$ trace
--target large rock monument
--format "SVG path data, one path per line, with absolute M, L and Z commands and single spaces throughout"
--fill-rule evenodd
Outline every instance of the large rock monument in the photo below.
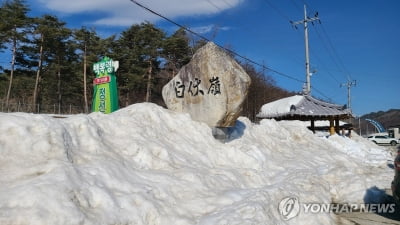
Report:
M 167 106 L 170 110 L 189 113 L 194 120 L 204 122 L 211 127 L 233 127 L 240 113 L 242 104 L 247 95 L 251 80 L 247 73 L 244 70 L 234 59 L 211 41 L 197 51 L 189 63 L 183 67 L 173 79 L 163 87 L 162 94 L 164 100 Z

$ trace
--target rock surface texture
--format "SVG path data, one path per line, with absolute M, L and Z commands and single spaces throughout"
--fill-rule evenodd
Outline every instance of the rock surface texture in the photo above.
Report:
M 164 86 L 162 92 L 163 98 L 168 108 L 173 111 L 189 113 L 194 120 L 207 123 L 210 127 L 229 127 L 234 125 L 240 113 L 242 104 L 247 95 L 248 89 L 251 83 L 251 79 L 241 66 L 229 55 L 223 50 L 213 43 L 209 42 L 195 53 L 190 63 L 184 66 L 172 80 Z

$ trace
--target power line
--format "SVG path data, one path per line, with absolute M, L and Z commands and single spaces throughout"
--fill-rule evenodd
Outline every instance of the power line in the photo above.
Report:
M 264 69 L 266 69 L 274 73 L 292 80 L 302 83 L 304 83 L 305 82 L 296 78 L 271 68 L 261 64 L 247 57 L 241 55 L 230 49 L 224 47 L 216 43 L 215 44 L 222 49 L 247 61 Z M 148 11 L 164 19 L 173 24 L 198 37 L 206 41 L 210 42 L 211 40 L 198 33 L 193 31 L 185 26 L 181 25 L 174 21 L 149 8 L 143 5 L 135 0 L 130 0 L 131 2 Z
M 323 36 L 318 32 L 318 28 L 316 26 L 315 30 L 317 34 L 317 35 L 322 42 L 325 48 L 330 56 L 332 60 L 340 71 L 347 74 L 347 77 L 345 77 L 349 80 L 352 80 L 351 75 L 348 71 L 343 62 L 337 53 L 336 49 L 332 43 L 332 42 L 329 37 L 329 36 L 326 31 L 323 24 L 320 25 L 322 26 L 320 26 L 323 34 Z M 302 0 L 302 1 L 304 4 L 305 5 L 313 11 L 316 11 L 305 1 L 307 0 Z M 297 5 L 294 0 L 292 0 L 293 4 Z M 325 36 L 326 41 L 322 40 L 324 39 Z M 327 46 L 326 44 L 327 42 Z
M 264 0 L 265 5 L 266 5 L 270 8 L 274 9 L 277 13 L 279 15 L 286 21 L 290 21 L 289 16 L 286 14 L 275 5 L 272 4 L 271 1 L 267 0 Z M 301 64 L 303 63 L 303 60 L 291 54 L 287 56 L 286 56 L 288 60 L 290 58 L 294 63 Z M 248 30 L 248 27 L 254 27 L 252 26 L 248 26 L 244 25 L 243 28 Z M 260 38 L 258 37 L 262 37 L 265 35 L 256 35 L 253 37 Z M 261 41 L 265 41 L 265 38 L 264 40 Z M 224 0 L 223 0 L 224 2 L 226 1 Z
M 218 25 L 223 23 L 218 23 L 216 24 L 217 25 L 213 24 L 212 28 L 211 28 L 213 32 L 211 38 L 213 41 L 217 35 L 220 25 Z M 218 10 L 216 11 L 223 11 L 223 9 L 214 3 L 210 0 L 206 0 L 207 2 L 215 8 Z
M 316 55 L 312 47 L 311 49 L 310 49 L 310 50 L 314 57 L 318 59 L 317 60 L 326 68 L 326 71 L 330 77 L 335 80 L 338 84 L 340 84 L 339 80 L 330 72 L 328 68 L 321 59 L 317 53 Z M 325 49 L 329 52 L 328 53 L 331 57 L 334 62 L 336 62 L 330 53 L 327 47 L 324 44 Z M 321 40 L 322 42 L 322 38 L 320 38 Z
M 290 22 L 291 21 L 289 17 L 276 7 L 268 0 L 264 0 L 265 3 L 267 4 L 277 12 L 281 17 Z M 330 100 L 333 99 L 329 97 L 323 93 L 319 90 L 314 87 L 310 87 L 318 93 L 325 98 Z M 299 5 L 297 4 L 295 0 L 291 0 L 291 1 L 296 8 L 301 11 L 303 11 Z M 328 74 L 339 84 L 340 84 L 339 80 L 328 70 Z M 319 58 L 317 54 L 314 53 L 312 48 L 310 48 L 310 50 L 314 55 L 317 59 L 319 61 L 322 63 L 320 58 Z M 308 6 L 307 7 L 311 8 L 307 3 L 303 0 L 304 5 Z
M 277 13 L 282 17 L 286 19 L 284 20 L 290 21 L 290 18 L 280 10 L 276 7 L 268 0 L 264 0 L 265 3 L 267 4 L 276 11 L 277 11 Z
M 319 57 L 319 55 L 314 53 L 313 48 L 310 48 L 311 53 L 313 53 L 313 56 L 322 64 L 327 68 L 325 64 L 323 62 Z M 323 93 L 319 90 L 314 87 L 311 87 L 311 88 L 324 97 L 328 99 L 332 99 Z M 299 11 L 303 11 L 303 10 L 295 0 L 291 0 L 291 2 Z M 338 84 L 340 84 L 339 80 L 327 69 L 327 71 L 328 75 L 332 77 Z M 304 0 L 302 0 L 303 4 L 312 11 L 315 12 L 315 10 Z M 334 62 L 338 65 L 328 48 L 324 44 L 324 46 L 330 55 Z M 317 33 L 321 41 L 323 41 L 323 39 L 319 33 Z M 320 23 L 322 27 L 323 28 L 322 24 Z M 325 44 L 324 42 L 322 43 Z M 339 69 L 339 66 L 338 67 Z
M 291 21 L 290 18 L 277 7 L 270 2 L 272 1 L 266 0 L 263 1 L 270 7 L 276 11 L 284 20 L 289 22 Z M 292 60 L 296 63 L 300 63 L 302 64 L 303 62 L 304 61 L 298 58 L 293 56 L 294 55 L 290 55 L 286 57 L 293 59 Z
M 290 79 L 294 80 L 301 83 L 303 83 L 305 82 L 298 79 L 283 73 L 268 67 L 267 67 L 263 64 L 258 63 L 233 51 L 217 44 L 220 47 L 227 51 L 228 51 L 233 54 L 254 64 L 260 67 L 264 70 L 266 69 L 277 74 L 287 78 Z M 212 6 L 221 11 L 223 10 L 215 4 L 213 3 L 209 0 L 206 1 Z M 222 1 L 227 5 L 231 7 L 234 7 L 230 4 L 225 0 Z M 248 26 L 242 26 L 246 29 L 250 31 L 248 28 Z M 183 27 L 181 28 L 186 29 L 188 29 L 189 28 Z M 193 35 L 196 32 L 192 32 Z M 208 41 L 210 40 L 206 39 L 204 39 Z M 259 37 L 257 34 L 256 37 Z M 276 10 L 278 9 L 276 8 L 275 8 Z
M 323 36 L 320 31 L 316 28 L 314 28 L 315 32 L 320 40 L 322 44 L 322 45 L 328 54 L 330 58 L 335 65 L 344 77 L 349 80 L 351 79 L 351 75 L 350 74 L 344 65 L 343 62 L 338 55 L 324 28 L 323 24 L 321 24 L 321 28 L 323 32 Z M 333 79 L 339 83 L 340 83 L 336 77 L 334 75 L 329 72 L 329 74 Z M 318 55 L 313 52 L 314 57 L 318 57 Z M 347 73 L 347 76 L 343 75 Z
M 225 0 L 222 1 L 231 8 L 235 7 L 230 3 Z
M 230 49 L 224 47 L 216 43 L 215 44 L 222 49 L 247 61 L 262 68 L 263 69 L 268 70 L 276 74 L 289 79 L 296 81 L 300 83 L 304 83 L 304 81 L 291 76 L 266 66 L 255 61 L 247 57 L 241 55 Z M 209 41 L 211 41 L 209 39 L 195 32 L 184 26 L 179 24 L 172 20 L 164 16 L 145 6 L 134 0 L 130 0 L 131 2 L 148 11 L 160 17 L 177 26 L 198 37 L 204 40 Z M 326 95 L 319 90 L 314 87 L 312 89 L 314 90 L 322 96 L 327 99 L 332 99 Z M 213 5 L 218 9 L 219 7 L 215 6 L 215 4 L 210 4 Z
M 291 1 L 296 8 L 300 11 L 303 11 L 302 7 L 297 4 L 295 0 L 291 0 Z
M 305 0 L 300 0 L 304 3 L 302 4 L 305 5 L 305 6 L 313 11 L 317 11 L 313 9 Z M 292 0 L 293 2 L 295 1 L 293 0 Z M 301 7 L 300 6 L 300 8 L 301 8 Z
M 265 40 L 264 35 L 260 35 L 259 32 L 260 28 L 259 30 L 258 28 L 256 32 L 254 29 L 250 29 L 254 27 L 252 26 L 250 26 L 244 23 L 243 24 L 243 20 L 236 20 L 238 21 L 234 21 L 235 25 L 240 25 L 240 29 L 241 28 L 249 32 L 248 34 L 251 36 L 250 34 L 251 32 L 253 34 L 252 37 L 257 39 L 263 42 L 265 42 Z M 222 6 L 219 6 L 211 1 L 212 0 L 206 0 L 210 5 L 220 11 L 222 11 L 224 10 Z M 227 5 L 229 9 L 230 8 L 234 8 L 235 6 L 230 3 L 230 2 L 226 0 L 222 0 L 226 7 Z M 229 21 L 233 22 L 232 20 Z M 229 25 L 228 26 L 229 28 Z
M 264 0 L 265 3 L 270 7 L 276 11 L 281 17 L 285 19 L 285 20 L 290 22 L 290 18 L 278 8 L 274 5 L 268 0 Z M 311 87 L 311 89 L 315 90 L 318 93 L 323 97 L 326 99 L 331 100 L 332 100 L 332 98 L 328 96 L 316 88 L 315 87 Z M 328 74 L 339 84 L 341 83 L 328 71 Z M 297 8 L 301 10 L 299 6 L 298 6 L 294 0 L 292 0 L 292 2 L 296 7 Z M 309 6 L 308 5 L 305 1 L 303 1 L 305 5 Z M 316 54 L 317 59 L 320 61 L 321 61 L 317 56 Z M 228 3 L 224 0 L 223 0 L 226 4 Z M 211 0 L 207 0 L 208 2 Z M 233 6 L 231 5 L 230 5 L 231 7 Z M 311 51 L 313 50 L 311 49 L 310 49 Z M 214 5 L 213 3 L 212 5 Z
M 219 10 L 222 11 L 222 9 L 210 0 L 206 0 L 207 2 Z
M 330 97 L 326 95 L 322 92 L 316 88 L 315 87 L 311 87 L 314 91 L 318 93 L 326 99 L 326 100 L 331 101 L 332 101 L 332 97 L 331 99 Z
M 324 27 L 325 26 L 321 26 L 321 28 L 326 38 L 328 43 L 339 62 L 339 63 L 342 67 L 345 73 L 347 73 L 348 77 L 346 78 L 351 79 L 351 76 L 337 52 L 328 35 Z

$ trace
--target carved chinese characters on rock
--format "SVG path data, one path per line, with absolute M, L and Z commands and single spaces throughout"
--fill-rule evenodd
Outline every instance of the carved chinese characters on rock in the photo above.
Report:
M 219 77 L 217 77 L 213 76 L 209 81 L 209 86 L 207 92 L 203 91 L 200 87 L 200 85 L 202 81 L 198 78 L 194 78 L 194 80 L 190 80 L 187 85 L 181 81 L 175 81 L 174 85 L 175 87 L 175 93 L 177 98 L 183 98 L 185 97 L 185 93 L 189 95 L 189 96 L 193 96 L 204 95 L 205 93 L 208 95 L 214 95 L 221 94 Z
M 221 94 L 220 88 L 220 84 L 219 77 L 213 77 L 209 80 L 211 84 L 209 89 L 208 90 L 208 94 L 210 94 L 210 93 L 214 95 Z
M 199 90 L 199 86 L 201 82 L 201 80 L 197 78 L 196 77 L 194 81 L 190 81 L 189 88 L 188 92 L 192 95 L 190 96 L 196 96 L 200 93 L 201 95 L 205 95 L 204 94 L 203 90 Z
M 242 104 L 247 94 L 248 88 L 250 84 L 250 78 L 241 66 L 228 54 L 213 43 L 208 43 L 195 53 L 190 62 L 181 68 L 174 78 L 167 83 L 163 88 L 162 94 L 165 103 L 168 109 L 178 112 L 189 113 L 192 119 L 203 122 L 212 127 L 227 127 L 234 126 L 237 118 L 240 114 Z

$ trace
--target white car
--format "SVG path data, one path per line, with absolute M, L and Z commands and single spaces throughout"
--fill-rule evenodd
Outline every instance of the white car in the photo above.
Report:
M 369 136 L 368 139 L 377 144 L 389 144 L 393 146 L 397 145 L 399 142 L 400 141 L 394 138 L 391 138 L 385 135 L 372 135 L 374 136 Z

